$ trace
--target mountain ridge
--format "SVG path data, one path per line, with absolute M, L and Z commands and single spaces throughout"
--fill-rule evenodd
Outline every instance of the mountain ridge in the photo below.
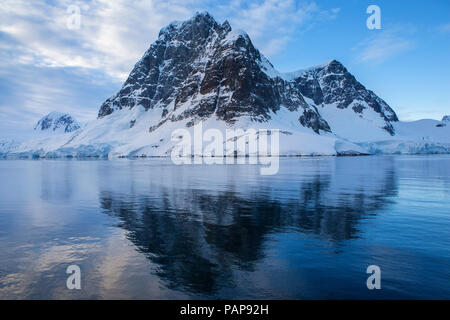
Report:
M 195 124 L 202 122 L 205 129 L 212 128 L 224 132 L 229 129 L 280 129 L 280 155 L 340 155 L 382 153 L 425 153 L 429 152 L 450 153 L 449 126 L 437 126 L 438 122 L 428 122 L 404 123 L 399 120 L 394 110 L 382 99 L 363 85 L 337 60 L 331 60 L 326 63 L 302 70 L 289 73 L 279 73 L 271 63 L 253 44 L 249 36 L 245 32 L 233 30 L 227 20 L 220 25 L 208 12 L 202 12 L 185 21 L 172 23 L 161 29 L 158 37 L 135 65 L 119 91 L 100 106 L 97 118 L 74 132 L 25 142 L 11 152 L 0 150 L 2 157 L 102 157 L 169 156 L 176 143 L 170 139 L 175 130 L 182 128 L 192 131 Z
M 394 135 L 394 130 L 390 122 L 399 120 L 394 111 L 380 98 L 371 91 L 366 91 L 365 87 L 354 78 L 340 62 L 331 59 L 328 63 L 298 72 L 290 81 L 284 74 L 277 71 L 270 62 L 253 45 L 249 36 L 244 32 L 234 32 L 227 21 L 220 25 L 207 13 L 203 12 L 186 21 L 173 23 L 162 29 L 157 40 L 151 45 L 142 58 L 135 66 L 119 92 L 104 103 L 99 110 L 98 117 L 104 117 L 119 109 L 133 107 L 140 104 L 146 109 L 162 107 L 164 111 L 162 117 L 176 109 L 178 104 L 186 102 L 190 97 L 194 98 L 191 104 L 198 103 L 197 111 L 191 109 L 187 116 L 197 116 L 201 118 L 215 114 L 221 120 L 233 122 L 234 118 L 242 114 L 248 114 L 256 121 L 268 120 L 270 111 L 276 112 L 282 105 L 293 111 L 300 107 L 305 110 L 299 119 L 301 125 L 308 127 L 318 134 L 322 131 L 331 132 L 327 120 L 322 118 L 316 108 L 305 102 L 304 97 L 312 98 L 315 104 L 339 102 L 337 108 L 347 108 L 354 100 L 359 99 L 365 102 L 385 119 L 384 129 Z M 330 84 L 335 86 L 337 81 L 345 82 L 341 92 L 333 93 Z M 195 101 L 196 91 L 204 95 L 209 94 L 213 96 Z M 352 106 L 357 113 L 366 107 L 359 104 Z M 345 101 L 337 101 L 341 95 L 347 94 Z M 172 65 L 174 58 L 177 69 L 175 74 Z M 203 69 L 203 78 L 195 76 Z M 320 86 L 319 81 L 323 81 L 325 88 Z M 231 93 L 231 101 L 225 101 Z M 199 50 L 199 46 L 204 46 L 205 50 Z M 313 77 L 312 82 L 306 77 Z M 175 105 L 170 109 L 172 101 Z M 167 75 L 173 76 L 168 80 Z M 184 57 L 177 55 L 183 53 Z

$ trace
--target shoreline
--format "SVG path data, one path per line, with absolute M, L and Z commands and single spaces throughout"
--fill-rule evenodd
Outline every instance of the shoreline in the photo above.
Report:
M 121 156 L 115 157 L 93 156 L 72 156 L 50 157 L 41 157 L 37 156 L 27 157 L 10 157 L 0 156 L 0 161 L 3 160 L 112 160 L 110 161 L 126 159 L 130 160 L 145 159 L 170 159 L 170 156 L 150 156 L 142 155 L 140 156 Z M 262 157 L 254 156 L 234 156 L 230 158 L 240 158 L 307 158 L 344 157 L 359 157 L 382 156 L 427 156 L 446 155 L 450 155 L 450 153 L 378 153 L 376 154 L 343 154 L 327 155 L 323 154 L 311 155 L 289 155 L 267 156 Z M 216 158 L 216 157 L 206 157 L 193 156 L 189 157 L 179 157 L 184 159 L 189 158 L 203 158 Z M 220 158 L 228 158 L 227 156 L 217 157 Z

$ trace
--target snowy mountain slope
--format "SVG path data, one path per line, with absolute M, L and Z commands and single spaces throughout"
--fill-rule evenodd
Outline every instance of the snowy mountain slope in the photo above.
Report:
M 181 128 L 189 130 L 192 134 L 194 124 L 202 122 L 204 131 L 210 128 L 219 129 L 225 137 L 225 129 L 280 129 L 280 155 L 325 155 L 397 152 L 394 146 L 409 141 L 418 142 L 419 151 L 423 150 L 421 132 L 429 132 L 429 144 L 439 142 L 442 153 L 450 150 L 447 127 L 436 127 L 435 123 L 416 124 L 399 122 L 395 112 L 380 98 L 357 81 L 342 64 L 335 60 L 310 68 L 291 73 L 280 73 L 273 66 L 253 45 L 246 32 L 233 30 L 227 21 L 219 25 L 209 13 L 199 13 L 187 21 L 173 23 L 161 30 L 158 38 L 136 64 L 118 93 L 104 102 L 99 110 L 97 119 L 73 132 L 63 130 L 64 134 L 23 143 L 14 150 L 6 153 L 8 157 L 37 157 L 88 156 L 111 157 L 134 156 L 168 156 L 176 143 L 170 139 L 173 132 Z M 379 141 L 396 141 L 387 146 Z M 41 123 L 40 127 L 52 128 Z
M 424 119 L 422 120 L 407 122 L 396 122 L 395 127 L 397 134 L 389 139 L 372 138 L 358 144 L 368 152 L 372 154 L 377 154 L 381 153 L 388 154 L 423 154 L 446 153 L 450 153 L 450 127 L 446 125 L 442 126 L 443 122 L 430 119 Z
M 395 124 L 396 131 L 398 133 L 395 138 L 400 139 L 409 139 L 419 141 L 429 141 L 445 143 L 450 141 L 450 126 L 440 126 L 441 122 L 436 120 L 428 119 L 424 119 L 422 120 L 415 121 L 409 122 L 400 122 Z

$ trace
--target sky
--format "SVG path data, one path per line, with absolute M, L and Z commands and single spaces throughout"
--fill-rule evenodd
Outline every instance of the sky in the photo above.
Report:
M 119 90 L 131 69 L 158 35 L 160 29 L 174 20 L 186 20 L 198 11 L 208 11 L 220 23 L 227 19 L 233 28 L 246 31 L 257 48 L 282 72 L 294 71 L 335 59 L 341 62 L 361 83 L 381 97 L 395 110 L 402 121 L 410 121 L 424 118 L 441 119 L 444 114 L 450 114 L 450 0 L 413 1 L 405 0 L 314 0 L 245 0 L 220 1 L 192 0 L 124 0 L 60 1 L 3 0 L 0 9 L 0 137 L 32 136 L 35 123 L 43 116 L 52 111 L 67 112 L 83 123 L 95 119 L 102 102 Z M 366 9 L 372 4 L 380 8 L 380 29 L 369 29 L 366 22 L 371 15 Z

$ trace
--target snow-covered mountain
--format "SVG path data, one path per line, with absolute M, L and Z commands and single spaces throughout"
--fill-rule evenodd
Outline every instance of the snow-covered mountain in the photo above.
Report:
M 6 153 L 15 151 L 17 149 L 20 144 L 20 143 L 13 139 L 9 139 L 4 138 L 0 139 L 0 155 L 2 154 L 6 154 Z
M 159 36 L 136 65 L 118 93 L 104 102 L 100 108 L 97 119 L 73 133 L 24 143 L 7 156 L 19 156 L 55 157 L 64 156 L 168 156 L 176 143 L 170 140 L 174 129 L 185 128 L 192 131 L 195 123 L 202 121 L 204 129 L 213 128 L 223 131 L 230 128 L 280 129 L 280 153 L 284 155 L 325 155 L 394 152 L 450 152 L 450 126 L 436 126 L 440 121 L 428 120 L 412 123 L 400 122 L 392 108 L 373 92 L 365 88 L 340 62 L 333 60 L 321 65 L 290 73 L 280 73 L 273 66 L 253 45 L 248 35 L 244 32 L 233 30 L 228 22 L 218 24 L 209 13 L 199 13 L 185 22 L 174 22 L 161 30 Z
M 22 156 L 27 157 L 35 155 L 42 147 L 49 148 L 56 148 L 69 139 L 73 133 L 83 126 L 73 117 L 70 114 L 57 112 L 53 111 L 43 117 L 35 124 L 34 128 L 30 128 L 30 132 L 32 131 L 33 138 L 24 142 L 24 137 L 17 137 L 17 139 L 0 139 L 0 156 L 4 158 L 10 155 L 14 157 Z M 22 150 L 31 150 L 26 152 L 22 155 Z M 54 145 L 50 145 L 51 142 L 55 143 Z
M 38 121 L 33 130 L 40 132 L 53 133 L 66 133 L 73 132 L 81 128 L 81 124 L 70 115 L 66 113 L 62 113 L 53 111 L 42 118 Z

